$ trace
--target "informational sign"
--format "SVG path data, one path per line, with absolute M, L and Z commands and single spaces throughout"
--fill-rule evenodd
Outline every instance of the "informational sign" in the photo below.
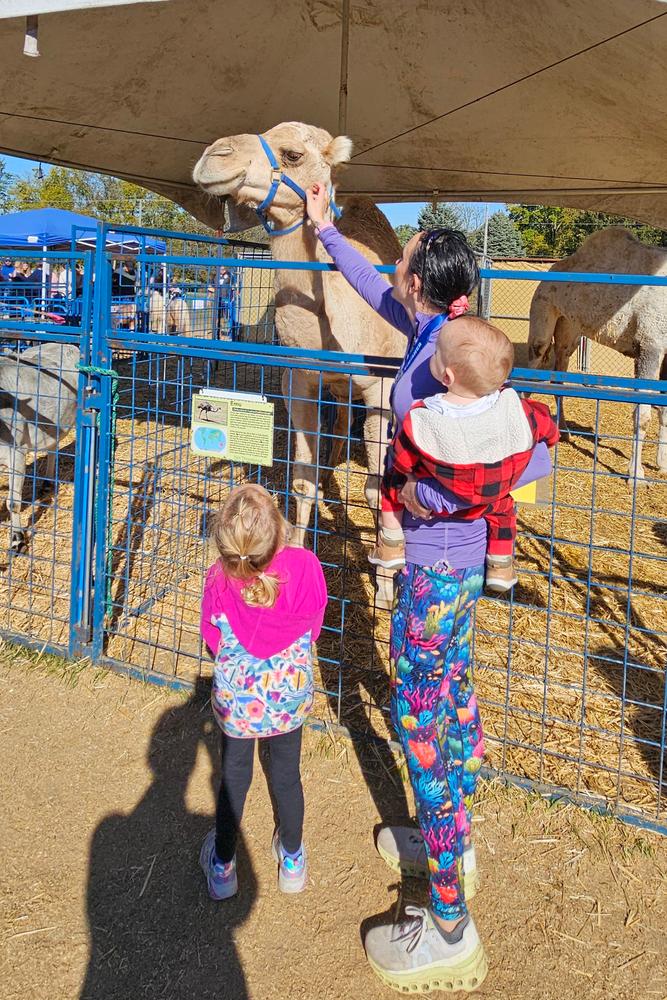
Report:
M 552 501 L 552 476 L 547 476 L 515 489 L 510 494 L 517 503 L 533 505 L 551 505 Z
M 537 502 L 537 484 L 535 481 L 511 491 L 511 496 L 517 503 L 534 504 Z
M 214 389 L 209 389 L 193 394 L 191 420 L 191 449 L 194 454 L 236 462 L 269 466 L 273 464 L 274 407 L 263 395 Z

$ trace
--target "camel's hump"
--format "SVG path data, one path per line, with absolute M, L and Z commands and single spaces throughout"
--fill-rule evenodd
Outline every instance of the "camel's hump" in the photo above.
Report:
M 364 196 L 351 196 L 343 199 L 341 203 L 343 214 L 337 226 L 343 235 L 371 249 L 386 263 L 394 263 L 401 253 L 400 245 L 394 231 L 385 215 L 380 211 L 372 199 Z
M 551 270 L 592 271 L 606 271 L 610 273 L 660 274 L 667 273 L 667 252 L 664 248 L 643 243 L 628 229 L 618 226 L 614 226 L 593 233 L 569 256 L 553 265 Z

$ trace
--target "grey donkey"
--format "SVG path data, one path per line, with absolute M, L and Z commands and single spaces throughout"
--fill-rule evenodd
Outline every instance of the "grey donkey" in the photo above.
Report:
M 54 482 L 56 454 L 61 440 L 74 424 L 77 407 L 78 366 L 81 354 L 75 345 L 52 343 L 45 343 L 19 352 L 7 351 L 0 354 L 0 469 L 7 469 L 9 477 L 8 507 L 11 521 L 10 551 L 16 554 L 25 546 L 25 534 L 21 522 L 22 493 L 25 475 L 27 452 L 46 452 L 47 458 L 45 482 Z

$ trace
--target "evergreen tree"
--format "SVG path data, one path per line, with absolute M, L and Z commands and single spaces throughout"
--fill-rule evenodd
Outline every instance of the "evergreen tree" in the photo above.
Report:
M 491 257 L 511 257 L 520 256 L 524 253 L 524 249 L 521 235 L 510 217 L 504 211 L 499 211 L 492 214 L 488 220 L 487 247 L 487 254 Z M 482 251 L 484 247 L 484 226 L 480 226 L 470 235 L 470 242 L 474 249 Z
M 434 208 L 433 205 L 426 205 L 420 212 L 418 218 L 418 226 L 419 230 L 429 230 L 435 228 L 448 228 L 461 231 L 465 233 L 466 229 L 464 221 L 461 214 L 456 207 L 449 203 L 439 202 Z

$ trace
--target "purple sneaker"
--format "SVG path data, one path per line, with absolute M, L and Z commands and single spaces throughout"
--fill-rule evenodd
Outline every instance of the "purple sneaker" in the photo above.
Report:
M 235 856 L 229 863 L 223 863 L 218 860 L 215 853 L 215 837 L 216 833 L 215 828 L 208 833 L 203 842 L 200 853 L 200 864 L 207 880 L 209 894 L 211 898 L 218 901 L 232 897 L 237 893 L 238 887 Z
M 296 858 L 286 855 L 280 841 L 278 829 L 274 834 L 272 845 L 272 854 L 279 866 L 278 886 L 283 893 L 298 893 L 304 890 L 307 878 L 307 858 L 303 843 Z

